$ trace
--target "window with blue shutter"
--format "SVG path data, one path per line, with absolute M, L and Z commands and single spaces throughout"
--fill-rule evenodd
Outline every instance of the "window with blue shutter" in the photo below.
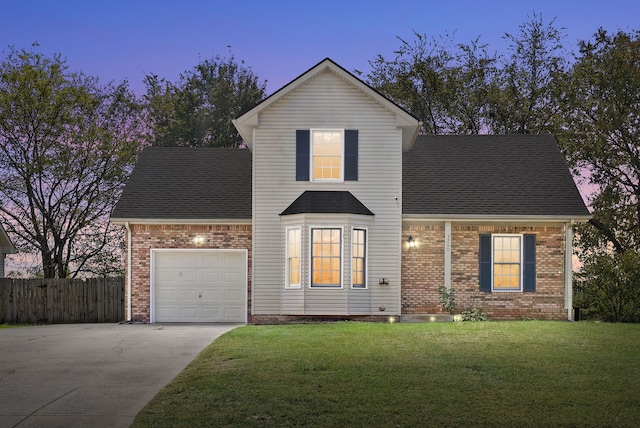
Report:
M 358 130 L 320 130 L 296 130 L 296 181 L 358 181 Z
M 480 234 L 479 239 L 479 289 L 484 292 L 499 291 L 513 291 L 536 292 L 536 235 L 532 234 L 518 235 L 502 235 Z M 520 252 L 522 252 L 522 257 L 520 260 Z

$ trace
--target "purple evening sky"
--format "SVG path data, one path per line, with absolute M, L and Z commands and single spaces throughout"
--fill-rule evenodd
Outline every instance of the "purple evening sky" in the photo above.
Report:
M 573 50 L 577 40 L 589 38 L 599 26 L 614 31 L 640 29 L 640 1 L 636 0 L 450 0 L 446 1 L 392 0 L 289 1 L 285 0 L 177 0 L 0 0 L 0 57 L 4 58 L 8 46 L 28 49 L 33 42 L 39 43 L 41 51 L 47 54 L 60 53 L 67 58 L 70 69 L 99 77 L 103 82 L 128 80 L 139 95 L 145 90 L 142 81 L 145 74 L 154 73 L 175 82 L 179 73 L 197 64 L 200 59 L 229 54 L 229 45 L 237 60 L 244 60 L 260 78 L 268 81 L 268 93 L 272 93 L 325 57 L 330 57 L 350 71 L 358 69 L 366 73 L 370 70 L 368 62 L 380 54 L 390 57 L 399 44 L 396 35 L 411 40 L 412 30 L 434 36 L 455 32 L 455 41 L 467 43 L 478 36 L 495 50 L 504 52 L 503 33 L 513 32 L 536 11 L 547 21 L 556 17 L 556 26 L 566 28 L 566 47 Z

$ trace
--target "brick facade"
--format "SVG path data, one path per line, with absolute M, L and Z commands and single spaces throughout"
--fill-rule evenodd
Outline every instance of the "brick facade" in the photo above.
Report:
M 563 320 L 567 319 L 567 312 L 564 306 L 564 225 L 538 226 L 533 227 L 461 223 L 452 222 L 451 230 L 451 283 L 454 290 L 457 312 L 473 308 L 481 310 L 491 319 L 519 320 L 525 318 Z M 412 236 L 418 244 L 416 248 L 403 250 L 402 267 L 402 314 L 433 314 L 444 313 L 437 289 L 444 281 L 445 226 L 443 222 L 426 222 L 404 221 L 403 226 L 403 237 Z M 532 293 L 516 292 L 480 292 L 478 279 L 479 267 L 479 235 L 493 233 L 536 234 L 536 291 Z
M 248 266 L 251 267 L 252 251 L 252 226 L 247 224 L 229 225 L 211 225 L 189 224 L 185 225 L 159 224 L 131 224 L 132 266 L 131 318 L 127 312 L 126 317 L 134 322 L 150 322 L 150 280 L 151 270 L 150 261 L 151 249 L 248 249 Z M 248 284 L 248 298 L 247 309 L 249 312 L 251 305 L 251 270 L 249 269 L 247 278 Z M 197 246 L 194 242 L 194 236 L 203 237 L 203 242 Z M 126 296 L 126 307 L 128 311 L 128 292 Z
M 451 280 L 458 312 L 467 309 L 476 308 L 486 313 L 490 319 L 516 320 L 526 318 L 564 320 L 567 313 L 564 307 L 564 225 L 526 227 L 485 224 L 457 223 L 453 222 L 451 237 Z M 136 322 L 150 322 L 150 249 L 248 249 L 248 266 L 251 267 L 251 225 L 170 225 L 130 224 L 132 239 L 132 316 L 126 318 Z M 404 221 L 403 226 L 403 241 L 410 235 L 418 242 L 417 248 L 403 249 L 402 266 L 402 314 L 436 314 L 444 312 L 439 300 L 438 287 L 444 283 L 444 265 L 445 227 L 443 222 L 426 222 Z M 479 235 L 485 233 L 524 233 L 536 235 L 536 293 L 513 292 L 479 292 L 478 268 Z M 281 323 L 310 321 L 302 317 L 276 315 L 251 317 L 251 271 L 249 268 L 247 314 L 250 323 Z M 193 243 L 194 236 L 204 237 L 204 242 L 198 246 Z M 357 318 L 369 321 L 387 320 L 371 316 Z

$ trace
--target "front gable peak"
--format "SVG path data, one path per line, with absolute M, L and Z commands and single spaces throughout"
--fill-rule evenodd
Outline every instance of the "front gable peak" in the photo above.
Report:
M 232 121 L 245 142 L 252 148 L 253 142 L 253 129 L 259 126 L 259 119 L 260 113 L 281 99 L 321 73 L 329 71 L 333 73 L 349 84 L 356 88 L 390 112 L 395 115 L 397 127 L 402 130 L 402 144 L 404 152 L 412 147 L 421 125 L 420 121 L 402 108 L 385 97 L 364 82 L 329 58 L 326 58 L 281 88 L 238 118 Z

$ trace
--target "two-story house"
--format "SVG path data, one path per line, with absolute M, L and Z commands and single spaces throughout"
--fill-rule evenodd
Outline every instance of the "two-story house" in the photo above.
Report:
M 326 58 L 233 122 L 249 149 L 145 148 L 112 216 L 113 222 L 125 225 L 127 232 L 127 319 L 144 322 L 285 322 L 306 319 L 345 319 L 388 320 L 404 314 L 442 314 L 438 291 L 440 284 L 454 289 L 460 309 L 477 307 L 493 318 L 514 319 L 523 318 L 566 319 L 571 317 L 572 225 L 590 217 L 552 136 L 418 136 L 419 121 L 331 60 Z

